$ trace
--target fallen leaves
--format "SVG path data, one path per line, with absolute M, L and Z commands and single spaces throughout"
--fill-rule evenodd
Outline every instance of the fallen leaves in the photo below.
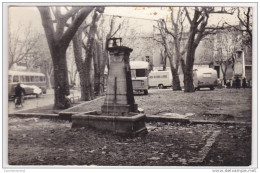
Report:
M 166 145 L 166 147 L 170 147 L 175 145 L 173 144 L 170 144 Z
M 37 160 L 41 162 L 43 162 L 44 161 L 41 156 L 37 156 L 36 159 Z
M 85 151 L 83 152 L 93 153 L 97 150 L 91 150 L 89 151 Z
M 150 157 L 152 158 L 148 158 L 148 160 L 155 161 L 160 160 L 160 157 Z

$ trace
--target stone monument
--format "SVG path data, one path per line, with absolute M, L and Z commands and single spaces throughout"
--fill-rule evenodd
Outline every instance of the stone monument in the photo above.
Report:
M 129 56 L 132 49 L 121 45 L 122 39 L 120 38 L 111 38 L 107 43 L 107 50 L 109 51 L 110 59 L 109 73 L 107 83 L 107 87 L 105 99 L 100 111 L 95 111 L 77 114 L 72 116 L 72 127 L 90 127 L 95 128 L 101 130 L 110 131 L 118 134 L 129 135 L 134 136 L 142 132 L 147 132 L 145 125 L 145 116 L 143 113 L 139 113 L 134 99 L 130 68 L 129 61 Z

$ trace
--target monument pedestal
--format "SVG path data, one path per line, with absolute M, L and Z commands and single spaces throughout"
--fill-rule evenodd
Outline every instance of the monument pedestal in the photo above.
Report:
M 140 133 L 147 133 L 147 130 L 145 126 L 145 115 L 141 113 L 137 113 L 137 105 L 134 100 L 133 91 L 129 61 L 129 56 L 132 49 L 122 46 L 117 46 L 110 48 L 108 48 L 110 56 L 110 63 L 109 74 L 107 82 L 107 87 L 105 100 L 100 112 L 95 111 L 91 112 L 77 114 L 72 116 L 72 127 L 89 127 L 112 132 L 118 134 L 134 136 Z M 112 45 L 116 45 L 115 43 Z
M 145 115 L 143 114 L 134 113 L 130 114 L 127 116 L 118 116 L 104 115 L 100 112 L 101 113 L 94 111 L 92 112 L 83 113 L 77 114 L 72 116 L 72 128 L 81 128 L 79 127 L 94 128 L 100 130 L 112 132 L 116 134 L 118 134 L 128 136 L 135 136 L 141 133 L 147 133 L 147 130 L 145 126 Z
M 109 115 L 122 116 L 128 116 L 128 112 L 131 112 L 131 108 L 130 105 L 118 104 L 104 104 L 103 106 L 102 104 L 101 111 L 104 112 Z M 134 106 L 137 111 L 137 104 L 132 105 Z

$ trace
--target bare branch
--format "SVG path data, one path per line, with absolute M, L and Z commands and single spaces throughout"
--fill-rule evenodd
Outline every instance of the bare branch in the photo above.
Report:
M 69 27 L 62 36 L 62 38 L 60 40 L 61 44 L 62 42 L 64 46 L 68 46 L 70 41 L 73 37 L 76 32 L 78 27 L 80 26 L 82 22 L 86 17 L 94 8 L 95 7 L 83 7 L 78 14 L 75 19 Z
M 65 14 L 62 16 L 63 20 L 67 21 L 70 17 L 74 16 L 78 11 L 81 11 L 79 10 L 83 8 L 81 7 L 72 7 L 71 10 L 70 10 Z
M 112 33 L 111 36 L 112 38 L 121 28 L 121 24 L 120 24 L 117 29 L 118 30 L 114 31 L 113 35 Z
M 70 9 L 69 8 L 65 6 L 64 8 L 68 11 L 70 11 Z
M 234 14 L 234 13 L 236 9 L 237 8 L 231 8 L 230 12 L 229 10 L 228 12 L 225 7 L 221 7 L 221 10 L 215 10 L 215 8 L 212 10 L 208 11 L 209 14 L 230 14 L 230 15 Z
M 55 7 L 50 7 L 53 14 L 56 19 L 60 18 L 59 17 L 56 12 L 56 11 Z
M 188 19 L 189 23 L 192 23 L 192 21 L 190 17 L 189 13 L 186 7 L 184 7 L 185 11 L 186 11 L 186 15 Z
M 176 38 L 175 34 L 171 32 L 168 30 L 166 22 L 164 20 L 160 21 L 162 22 L 163 26 L 162 26 L 167 34 L 170 34 L 175 40 Z

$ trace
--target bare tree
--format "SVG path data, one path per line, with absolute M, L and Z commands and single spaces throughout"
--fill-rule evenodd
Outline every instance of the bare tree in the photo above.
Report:
M 173 43 L 174 44 L 170 45 L 171 49 L 174 50 L 174 56 L 175 58 L 172 57 L 173 55 L 170 54 L 169 48 L 166 49 L 166 52 L 168 52 L 168 57 L 169 57 L 173 80 L 173 90 L 181 90 L 180 83 L 179 75 L 178 74 L 180 62 L 186 52 L 186 51 L 185 47 L 181 47 L 181 43 L 183 38 L 184 30 L 184 22 L 186 17 L 185 12 L 183 7 L 178 7 L 177 14 L 174 18 L 174 7 L 168 7 L 171 12 L 170 18 L 171 24 L 169 28 L 165 20 L 161 20 L 159 24 L 160 30 L 162 30 L 163 29 L 165 33 L 171 37 L 172 37 Z M 161 35 L 164 34 L 160 31 Z M 175 60 L 174 61 L 174 62 L 171 61 Z
M 8 51 L 9 55 L 8 60 L 8 69 L 11 69 L 14 64 L 19 64 L 20 62 L 27 61 L 25 60 L 27 57 L 27 60 L 34 56 L 37 52 L 35 50 L 35 45 L 39 40 L 39 34 L 33 32 L 31 29 L 30 25 L 28 25 L 25 29 L 24 27 L 24 31 L 22 31 L 23 27 L 21 26 L 20 26 L 15 30 L 11 32 L 11 30 L 9 30 L 8 37 Z
M 228 51 L 226 52 L 227 54 L 227 56 L 224 55 L 223 50 L 222 48 L 219 48 L 218 51 L 218 55 L 215 59 L 215 60 L 220 66 L 223 76 L 224 86 L 226 83 L 226 76 L 228 67 L 233 64 L 233 58 L 234 60 L 233 53 L 229 50 L 231 49 L 224 49 L 224 50 Z
M 71 9 L 67 8 L 67 12 L 64 14 L 62 14 L 61 9 L 63 7 L 56 6 L 58 7 L 49 7 L 39 6 L 38 9 L 41 15 L 42 23 L 48 43 L 53 63 L 54 67 L 54 85 L 55 97 L 54 108 L 62 109 L 68 107 L 69 107 L 68 101 L 65 95 L 69 95 L 69 88 L 66 57 L 66 51 L 68 47 L 70 42 L 77 31 L 77 30 L 82 23 L 94 8 L 95 7 L 72 7 Z M 70 24 L 68 22 L 71 17 L 75 15 L 76 14 L 75 20 Z M 54 18 L 55 19 L 51 18 L 53 13 Z M 66 29 L 64 28 L 69 27 Z
M 71 62 L 69 64 L 68 75 L 69 73 L 70 85 L 73 86 L 76 82 L 76 76 L 78 72 L 76 68 L 75 59 L 73 58 Z
M 232 25 L 225 22 L 225 24 L 235 29 L 236 30 L 241 32 L 244 33 L 244 37 L 243 40 L 244 44 L 249 46 L 250 48 L 252 45 L 252 12 L 252 8 L 250 7 L 245 8 L 243 7 L 239 7 L 235 10 L 237 10 L 237 17 L 239 21 L 239 25 Z
M 217 10 L 213 7 L 194 7 L 193 14 L 193 16 L 191 16 L 190 11 L 186 8 L 188 7 L 184 7 L 184 8 L 186 12 L 186 16 L 190 24 L 189 34 L 187 42 L 187 47 L 186 60 L 182 59 L 181 61 L 184 74 L 184 92 L 194 92 L 193 77 L 193 68 L 195 56 L 195 52 L 200 42 L 206 35 L 211 34 L 215 34 L 218 29 L 223 29 L 223 26 L 210 27 L 206 26 L 208 25 L 208 20 L 210 16 L 210 14 L 219 13 L 224 14 L 233 14 L 234 10 L 232 9 L 229 11 L 222 7 L 221 8 Z
M 27 62 L 28 65 L 36 67 L 35 66 L 40 68 L 41 72 L 45 74 L 46 78 L 46 84 L 48 89 L 52 88 L 51 78 L 53 75 L 53 65 L 51 55 L 49 50 L 47 41 L 45 35 L 40 35 L 39 40 L 42 40 L 36 43 L 38 44 L 34 45 L 34 46 L 36 54 L 34 54 L 34 57 L 30 59 L 31 60 Z
M 110 17 L 109 18 L 108 26 L 105 22 L 107 20 L 104 15 L 103 17 L 102 15 L 98 29 L 96 34 L 95 45 L 94 62 L 94 77 L 95 75 L 94 82 L 95 80 L 94 88 L 96 95 L 103 95 L 105 83 L 105 75 L 104 77 L 105 71 L 105 69 L 106 65 L 108 70 L 109 68 L 109 56 L 108 52 L 106 48 L 106 44 L 107 40 L 115 36 L 122 27 L 123 22 L 116 25 L 116 18 L 118 18 L 114 16 Z
M 167 61 L 167 54 L 165 48 L 161 49 L 160 50 L 161 61 L 163 66 L 163 71 L 167 70 L 166 69 Z
M 81 99 L 84 100 L 91 100 L 95 98 L 94 89 L 94 87 L 91 78 L 91 71 L 93 64 L 93 59 L 95 56 L 96 50 L 95 43 L 96 45 L 95 39 L 96 41 L 95 37 L 97 30 L 97 24 L 101 16 L 102 15 L 98 13 L 103 13 L 104 9 L 105 8 L 98 8 L 93 11 L 92 19 L 91 17 L 91 23 L 87 24 L 86 23 L 81 26 L 78 31 L 75 35 L 73 39 L 73 47 L 75 60 L 80 79 L 81 91 Z M 83 58 L 82 49 L 83 47 L 85 54 L 85 58 Z M 84 39 L 83 37 L 84 34 Z
M 158 21 L 158 28 L 160 32 L 160 37 L 161 35 L 162 42 L 161 42 L 164 47 L 166 54 L 169 60 L 173 80 L 172 81 L 172 91 L 181 90 L 179 77 L 178 74 L 178 70 L 179 66 L 178 61 L 177 62 L 176 60 L 174 64 L 174 58 L 173 60 L 174 55 L 173 50 L 174 50 L 174 46 L 172 41 L 168 41 L 167 37 L 168 38 L 169 37 L 166 31 L 166 26 L 164 20 L 160 20 L 162 21 Z
M 241 42 L 240 32 L 233 28 L 231 28 L 221 31 L 219 31 L 216 36 L 215 49 L 216 54 L 214 58 L 215 62 L 220 65 L 221 71 L 223 75 L 223 79 L 225 85 L 226 83 L 226 76 L 227 70 L 229 67 L 234 65 L 234 54 L 235 52 L 238 48 L 242 41 Z

